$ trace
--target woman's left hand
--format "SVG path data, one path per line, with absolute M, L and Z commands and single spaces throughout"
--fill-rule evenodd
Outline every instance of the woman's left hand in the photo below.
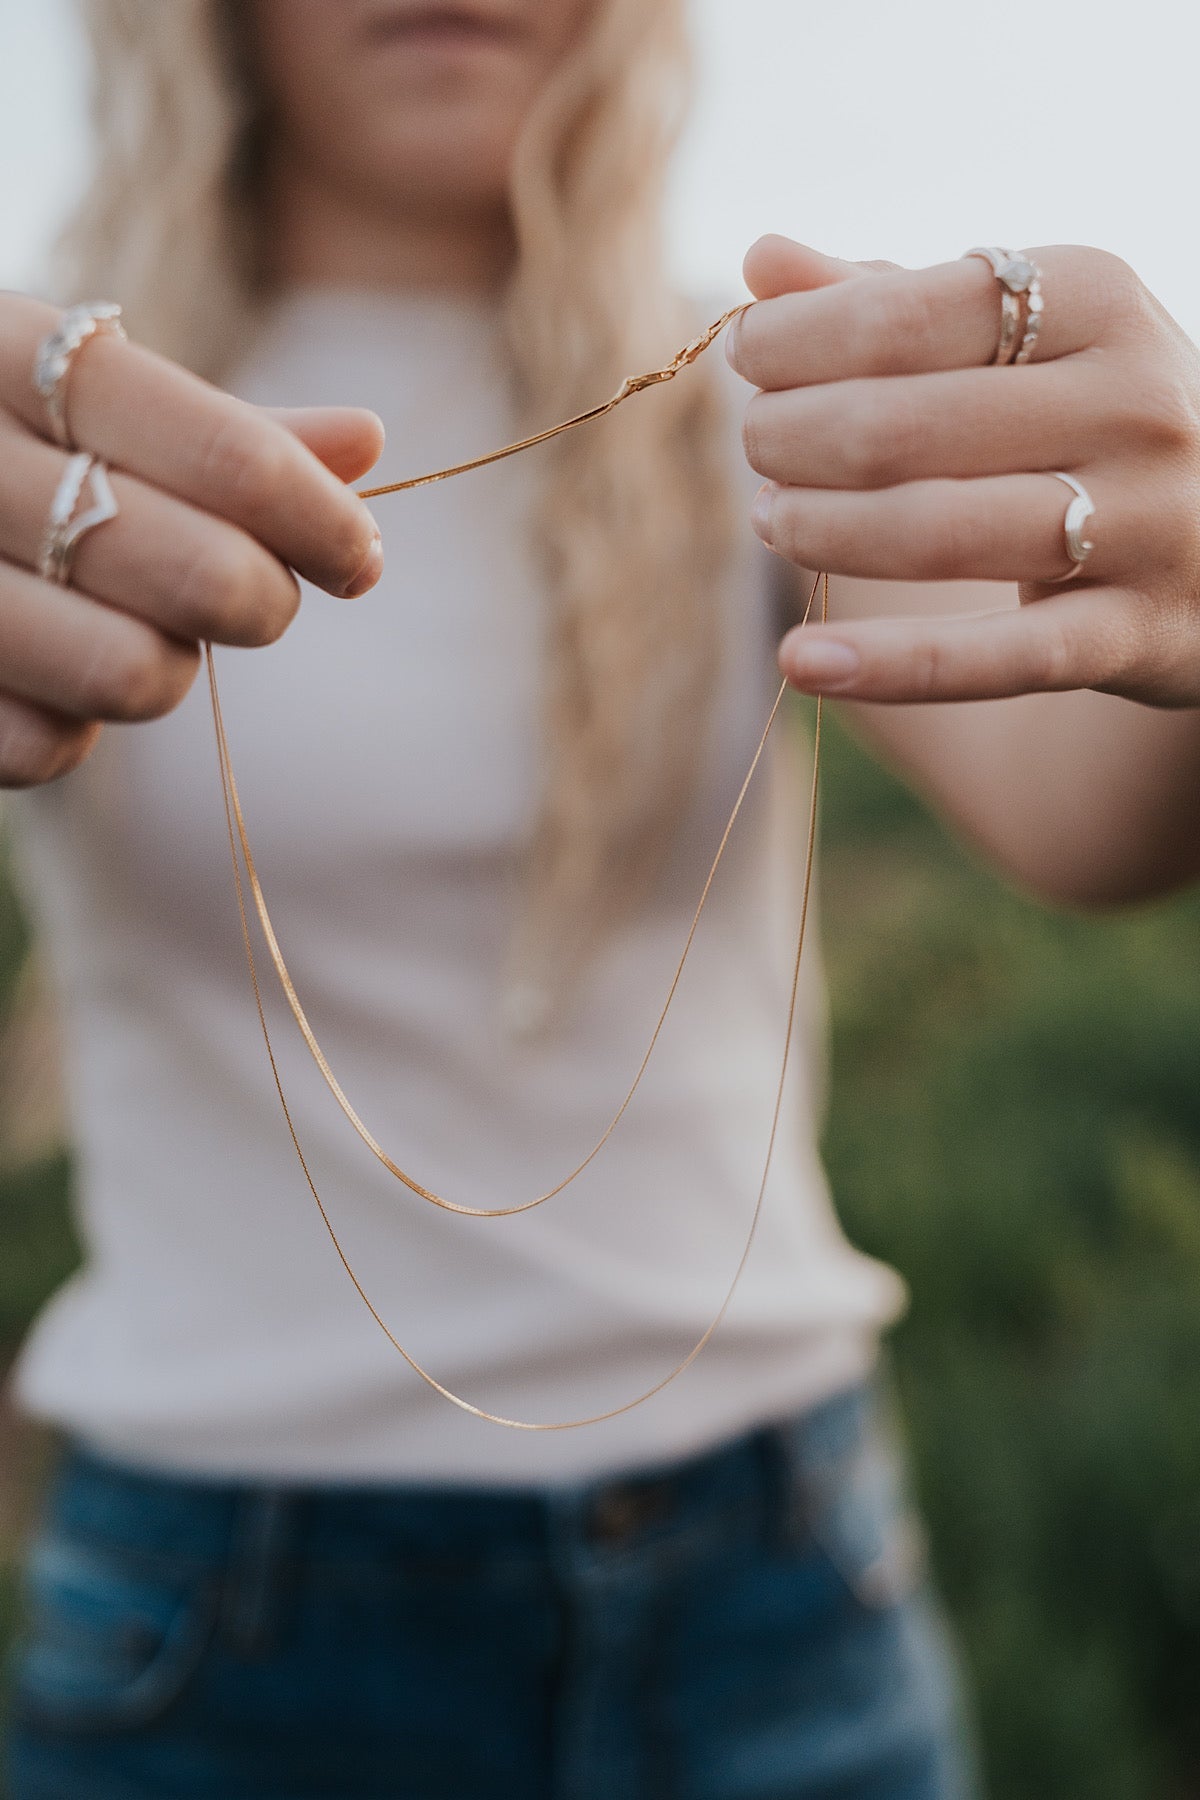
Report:
M 1158 706 L 1200 706 L 1200 354 L 1131 270 L 1116 257 L 1089 248 L 1055 247 L 1030 253 L 1042 269 L 1045 309 L 1034 360 L 1024 366 L 992 367 L 1000 330 L 1000 289 L 988 264 L 977 256 L 916 272 L 840 262 L 780 238 L 766 238 L 747 257 L 747 281 L 760 300 L 735 323 L 727 348 L 733 367 L 759 390 L 746 412 L 745 443 L 750 462 L 767 480 L 753 511 L 757 531 L 776 552 L 806 569 L 894 581 L 993 580 L 1019 583 L 1021 607 L 966 617 L 884 618 L 793 631 L 780 649 L 780 668 L 801 689 L 875 702 L 953 701 L 1078 688 L 1098 689 Z M 1077 578 L 1057 586 L 1070 567 L 1063 530 L 1071 494 L 1052 472 L 1066 471 L 1084 483 L 1096 509 L 1085 530 L 1094 547 Z

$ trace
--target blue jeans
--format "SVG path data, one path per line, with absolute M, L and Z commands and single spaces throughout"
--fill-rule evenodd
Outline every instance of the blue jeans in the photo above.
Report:
M 310 1800 L 963 1800 L 975 1791 L 960 1736 L 952 1659 L 923 1571 L 919 1540 L 873 1389 L 862 1389 L 677 1466 L 564 1490 L 515 1493 L 415 1487 L 274 1487 L 161 1477 L 72 1450 L 63 1462 L 28 1569 L 29 1627 L 16 1659 L 10 1754 L 11 1800 Z

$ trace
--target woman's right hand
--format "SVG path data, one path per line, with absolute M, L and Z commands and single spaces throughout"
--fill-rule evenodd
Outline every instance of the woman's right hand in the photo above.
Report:
M 339 407 L 275 413 L 240 402 L 136 344 L 99 334 L 77 352 L 68 378 L 67 411 L 73 442 L 106 465 L 120 514 L 80 538 L 67 588 L 36 575 L 46 520 L 69 454 L 54 443 L 45 406 L 31 379 L 38 346 L 59 321 L 55 308 L 9 293 L 0 305 L 0 788 L 44 783 L 77 766 L 90 753 L 103 722 L 159 718 L 180 703 L 195 677 L 203 641 L 255 647 L 278 639 L 299 605 L 297 573 L 335 596 L 356 597 L 374 585 L 383 567 L 379 534 L 369 510 L 345 484 L 373 466 L 382 446 L 382 426 L 371 412 Z

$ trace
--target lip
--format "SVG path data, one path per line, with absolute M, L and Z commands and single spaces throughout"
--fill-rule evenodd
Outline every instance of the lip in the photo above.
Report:
M 375 44 L 396 44 L 412 48 L 490 46 L 511 47 L 527 35 L 515 20 L 483 5 L 455 4 L 425 5 L 392 6 L 378 11 L 366 24 L 367 37 Z

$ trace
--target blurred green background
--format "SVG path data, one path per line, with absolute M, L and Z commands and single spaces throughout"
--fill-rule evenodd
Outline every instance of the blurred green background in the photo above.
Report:
M 971 1663 L 993 1800 L 1200 1800 L 1200 900 L 1193 898 L 1105 922 L 1049 915 L 1008 894 L 953 846 L 925 813 L 835 730 L 830 739 L 824 802 L 823 923 L 834 1007 L 834 1083 L 826 1149 L 845 1222 L 860 1244 L 896 1263 L 914 1287 L 914 1310 L 895 1338 L 896 1365 L 939 1571 Z M 7 1360 L 37 1302 L 74 1261 L 65 1211 L 68 1165 L 58 1151 L 0 1169 L 0 1354 Z M 13 1566 L 44 1448 L 0 1413 L 0 1635 L 11 1633 L 16 1607 Z M 13 1009 L 27 938 L 10 894 L 0 882 L 0 1014 Z

